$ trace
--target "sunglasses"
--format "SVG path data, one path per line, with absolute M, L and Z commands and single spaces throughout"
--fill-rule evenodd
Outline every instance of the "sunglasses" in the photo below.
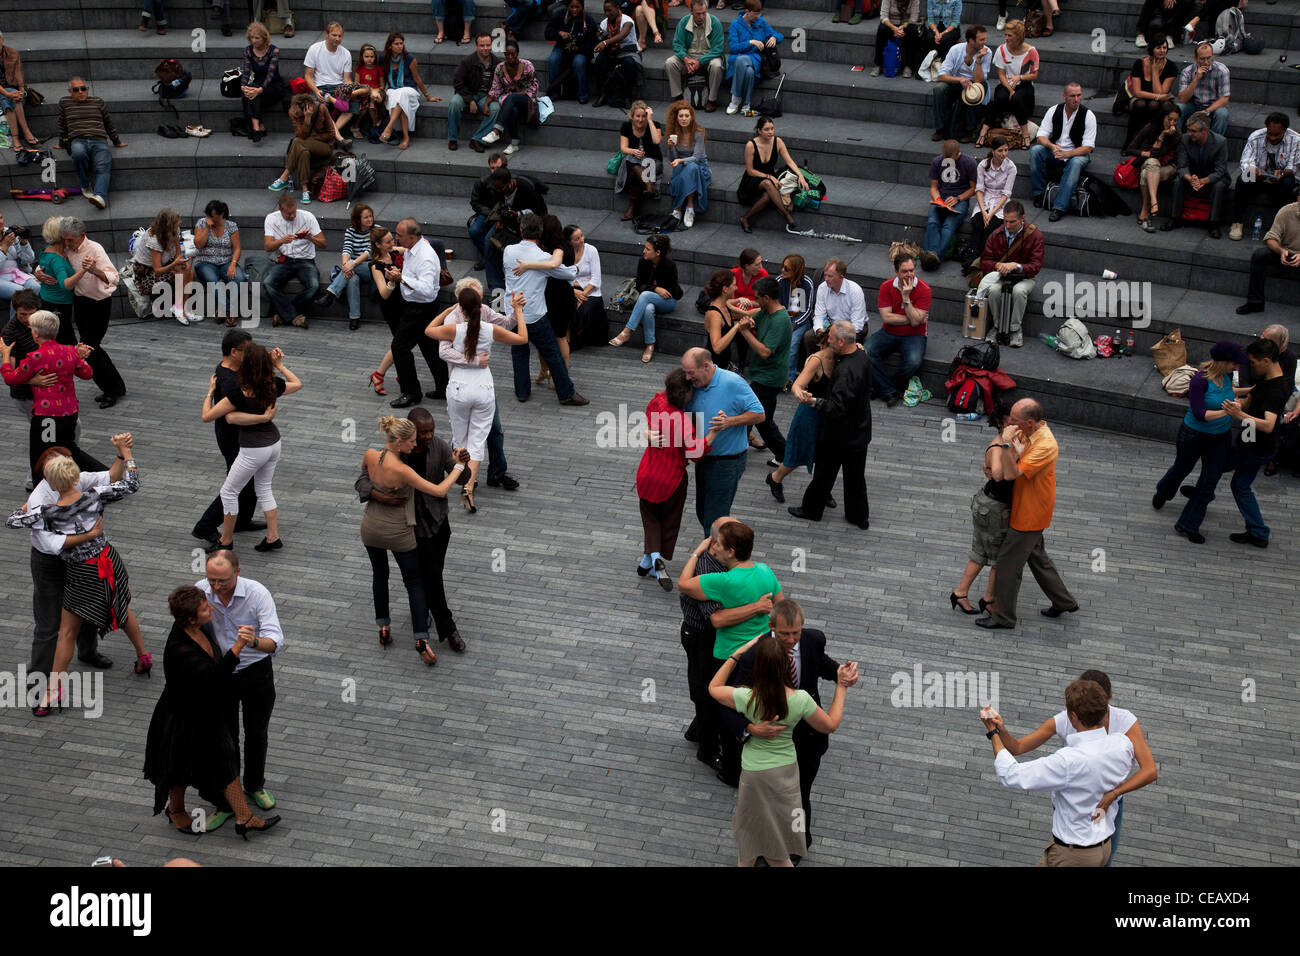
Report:
M 70 88 L 72 92 L 83 92 L 88 91 L 89 87 L 84 85 L 79 86 L 74 86 Z

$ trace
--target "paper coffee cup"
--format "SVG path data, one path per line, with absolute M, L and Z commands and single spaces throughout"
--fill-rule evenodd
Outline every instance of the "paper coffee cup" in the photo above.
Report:
M 1118 273 L 1112 270 L 1107 269 L 1103 270 L 1102 277 L 1109 280 L 1118 279 Z

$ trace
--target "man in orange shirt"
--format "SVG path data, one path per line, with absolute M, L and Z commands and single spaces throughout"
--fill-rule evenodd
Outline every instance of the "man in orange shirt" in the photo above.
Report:
M 1078 610 L 1079 605 L 1060 577 L 1044 546 L 1043 532 L 1051 523 L 1055 500 L 1055 469 L 1059 452 L 1056 440 L 1044 421 L 1041 404 L 1032 399 L 1022 399 L 1013 406 L 1009 422 L 1020 432 L 1016 441 L 1002 444 L 1003 476 L 1015 478 L 1009 528 L 997 558 L 993 603 L 988 605 L 988 614 L 974 622 L 985 629 L 1014 628 L 1016 624 L 1016 603 L 1026 561 L 1038 585 L 1051 600 L 1051 606 L 1040 611 L 1045 616 L 1054 618 Z

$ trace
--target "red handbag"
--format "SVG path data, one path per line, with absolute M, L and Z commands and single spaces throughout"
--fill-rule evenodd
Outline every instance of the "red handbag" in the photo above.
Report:
M 1140 173 L 1138 163 L 1138 157 L 1130 157 L 1116 166 L 1113 176 L 1116 185 L 1123 188 L 1136 189 L 1139 185 L 1139 179 Z
M 347 184 L 337 170 L 330 166 L 326 172 L 323 182 L 315 199 L 324 202 L 332 202 L 344 198 L 347 192 Z
M 1183 210 L 1180 218 L 1184 221 L 1195 222 L 1208 221 L 1210 216 L 1210 202 L 1196 197 L 1189 197 L 1184 200 Z

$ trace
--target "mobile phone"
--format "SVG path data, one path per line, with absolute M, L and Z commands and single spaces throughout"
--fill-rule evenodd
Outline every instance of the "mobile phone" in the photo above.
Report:
M 104 866 L 109 867 L 113 867 L 113 857 L 109 856 L 101 856 L 94 860 L 91 865 L 93 867 L 99 867 Z

